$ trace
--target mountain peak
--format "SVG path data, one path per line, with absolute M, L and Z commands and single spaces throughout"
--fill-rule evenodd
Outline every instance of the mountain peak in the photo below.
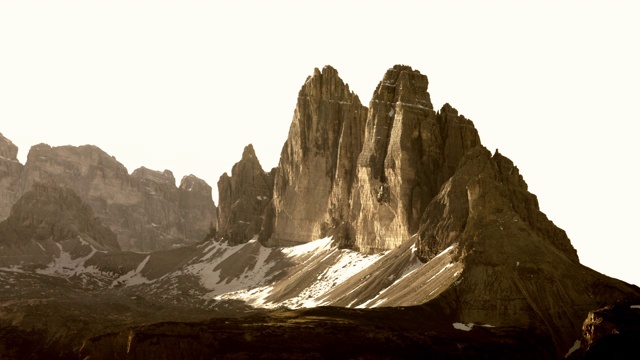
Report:
M 15 145 L 1 133 L 0 134 L 0 157 L 6 158 L 10 160 L 17 160 L 18 147 Z
M 392 68 L 388 69 L 374 92 L 372 101 L 392 103 L 400 102 L 412 105 L 433 109 L 433 106 L 431 102 L 430 95 L 427 90 L 429 84 L 427 76 L 405 65 L 396 65 Z
M 243 150 L 242 159 L 250 158 L 257 158 L 255 152 L 254 148 L 252 144 L 248 144 Z

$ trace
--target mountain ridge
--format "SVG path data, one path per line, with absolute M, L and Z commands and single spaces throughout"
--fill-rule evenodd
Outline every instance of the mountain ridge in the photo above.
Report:
M 82 294 L 104 292 L 107 299 L 135 312 L 131 323 L 112 319 L 122 313 L 115 308 L 107 317 L 117 325 L 96 325 L 75 338 L 64 338 L 77 354 L 96 359 L 136 355 L 154 357 L 170 347 L 176 356 L 235 354 L 240 350 L 274 357 L 288 347 L 297 355 L 316 350 L 319 357 L 335 355 L 332 351 L 302 344 L 307 336 L 348 346 L 343 334 L 354 333 L 354 355 L 372 355 L 366 345 L 376 341 L 403 354 L 420 353 L 464 358 L 480 347 L 498 357 L 500 345 L 508 344 L 515 353 L 525 354 L 532 341 L 540 344 L 539 355 L 550 358 L 562 358 L 582 335 L 582 325 L 591 311 L 623 301 L 640 305 L 640 289 L 582 266 L 567 234 L 546 217 L 514 163 L 496 150 L 494 155 L 482 145 L 474 124 L 447 103 L 437 112 L 431 103 L 426 76 L 406 65 L 396 65 L 385 73 L 366 108 L 331 66 L 315 70 L 302 86 L 279 166 L 268 172 L 263 169 L 251 144 L 246 146 L 239 161 L 217 181 L 220 195 L 216 217 L 207 216 L 211 188 L 202 180 L 185 176 L 178 189 L 172 173 L 139 168 L 130 175 L 95 147 L 34 147 L 32 161 L 18 172 L 21 178 L 67 184 L 69 196 L 101 209 L 110 203 L 90 198 L 98 186 L 113 186 L 104 178 L 116 177 L 131 196 L 115 191 L 121 202 L 143 199 L 121 214 L 146 229 L 162 228 L 147 235 L 149 240 L 162 241 L 163 234 L 185 234 L 173 221 L 186 208 L 194 228 L 201 229 L 201 240 L 181 247 L 142 253 L 86 245 L 90 255 L 73 258 L 75 262 L 43 261 L 35 272 L 20 264 L 0 269 L 0 285 L 21 282 L 45 289 L 53 277 L 66 279 L 75 292 L 70 302 L 86 302 Z M 0 302 L 10 310 L 11 323 L 26 327 L 28 323 L 18 319 L 28 305 L 12 302 L 14 292 L 32 290 L 17 288 L 0 297 Z M 203 346 L 213 340 L 199 335 L 224 328 L 224 335 L 241 339 L 229 347 Z M 214 311 L 232 316 L 250 315 L 237 320 L 206 320 Z M 289 330 L 300 337 L 293 343 L 280 344 Z M 145 308 L 164 309 L 160 316 L 151 316 L 138 305 L 142 302 Z M 45 311 L 60 299 L 50 298 L 34 311 Z M 60 325 L 48 325 L 43 332 L 55 334 Z M 37 208 L 26 207 L 26 216 L 37 216 Z M 18 214 L 28 195 L 14 205 Z M 82 219 L 90 210 L 78 212 L 73 219 Z M 170 220 L 155 223 L 157 213 Z M 98 300 L 94 306 L 112 307 Z M 181 322 L 181 316 L 196 323 Z M 372 318 L 385 321 L 374 325 Z M 144 319 L 154 319 L 151 327 Z

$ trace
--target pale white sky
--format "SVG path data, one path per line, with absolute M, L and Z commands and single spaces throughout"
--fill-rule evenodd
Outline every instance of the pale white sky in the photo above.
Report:
M 583 263 L 606 274 L 640 285 L 640 236 L 635 228 L 639 220 L 638 152 L 640 59 L 638 44 L 640 8 L 636 1 L 424 1 L 232 1 L 67 1 L 0 1 L 0 131 L 20 147 L 19 157 L 24 164 L 29 147 L 40 142 L 56 145 L 95 144 L 118 159 L 131 171 L 142 165 L 157 170 L 171 169 L 178 179 L 191 172 L 215 186 L 219 176 L 240 159 L 243 147 L 252 142 L 265 169 L 276 166 L 289 127 L 300 86 L 316 67 L 332 64 L 366 106 L 386 69 L 398 63 L 410 65 L 429 77 L 431 98 L 437 108 L 447 101 L 475 123 L 484 144 L 491 150 L 497 148 L 515 162 L 547 215 L 568 233 Z

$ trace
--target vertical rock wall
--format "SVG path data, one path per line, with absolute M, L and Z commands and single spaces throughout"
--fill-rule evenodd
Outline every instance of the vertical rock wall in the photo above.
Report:
M 273 203 L 267 213 L 269 224 L 265 227 L 261 236 L 262 241 L 271 245 L 290 245 L 307 242 L 326 235 L 337 226 L 348 219 L 349 213 L 348 201 L 352 187 L 356 160 L 362 146 L 364 126 L 367 111 L 358 98 L 339 77 L 337 71 L 327 65 L 322 71 L 316 69 L 313 75 L 307 79 L 299 93 L 298 100 L 288 138 L 282 150 L 280 161 L 275 176 Z
M 23 166 L 17 159 L 18 148 L 10 140 L 6 138 L 0 133 L 0 222 L 8 217 L 12 205 L 17 199 L 15 191 L 22 172 Z
M 272 198 L 273 180 L 273 174 L 264 172 L 257 158 L 252 145 L 248 145 L 244 150 L 240 161 L 233 166 L 231 177 L 225 172 L 220 178 L 218 182 L 219 204 L 217 222 L 217 238 L 232 244 L 245 243 L 259 233 L 262 226 L 264 213 Z

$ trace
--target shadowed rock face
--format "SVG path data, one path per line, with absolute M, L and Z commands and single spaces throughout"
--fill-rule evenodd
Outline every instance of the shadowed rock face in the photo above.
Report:
M 325 235 L 349 217 L 349 200 L 355 173 L 355 164 L 362 145 L 367 108 L 362 106 L 359 99 L 339 77 L 337 71 L 329 66 L 325 66 L 322 71 L 316 69 L 313 75 L 307 79 L 299 93 L 298 100 L 288 138 L 282 150 L 280 161 L 275 176 L 273 204 L 268 213 L 268 224 L 261 235 L 261 240 L 271 245 L 288 245 L 307 242 Z
M 18 148 L 10 140 L 6 138 L 0 133 L 0 220 L 4 220 L 9 214 L 11 207 L 16 199 L 15 191 L 22 172 L 23 166 L 17 159 Z
M 95 146 L 71 146 L 51 147 L 45 144 L 40 144 L 32 147 L 17 187 L 17 194 L 25 193 L 35 182 L 49 182 L 72 189 L 91 207 L 102 221 L 118 235 L 118 239 L 122 250 L 151 251 L 169 248 L 176 245 L 193 243 L 202 240 L 215 216 L 215 209 L 212 205 L 210 186 L 192 186 L 183 191 L 178 189 L 175 184 L 175 179 L 170 171 L 159 172 L 143 168 L 137 169 L 130 176 L 125 167 L 114 158 Z M 203 197 L 202 201 L 188 200 Z M 197 181 L 186 180 L 187 184 Z M 187 195 L 189 189 L 193 192 Z M 200 215 L 193 215 L 198 211 Z
M 39 264 L 47 264 L 54 256 L 59 256 L 61 251 L 71 252 L 71 257 L 85 256 L 92 252 L 91 246 L 98 250 L 113 251 L 120 250 L 116 235 L 97 218 L 91 208 L 83 202 L 72 190 L 52 184 L 35 183 L 30 191 L 26 192 L 16 203 L 12 208 L 10 216 L 0 224 L 0 266 L 10 266 L 22 263 Z
M 217 238 L 235 245 L 247 242 L 260 232 L 263 221 L 263 215 L 265 210 L 272 198 L 273 180 L 273 175 L 264 171 L 259 162 L 251 144 L 244 148 L 241 160 L 233 166 L 231 177 L 225 172 L 218 181 L 219 209 L 217 221 Z

